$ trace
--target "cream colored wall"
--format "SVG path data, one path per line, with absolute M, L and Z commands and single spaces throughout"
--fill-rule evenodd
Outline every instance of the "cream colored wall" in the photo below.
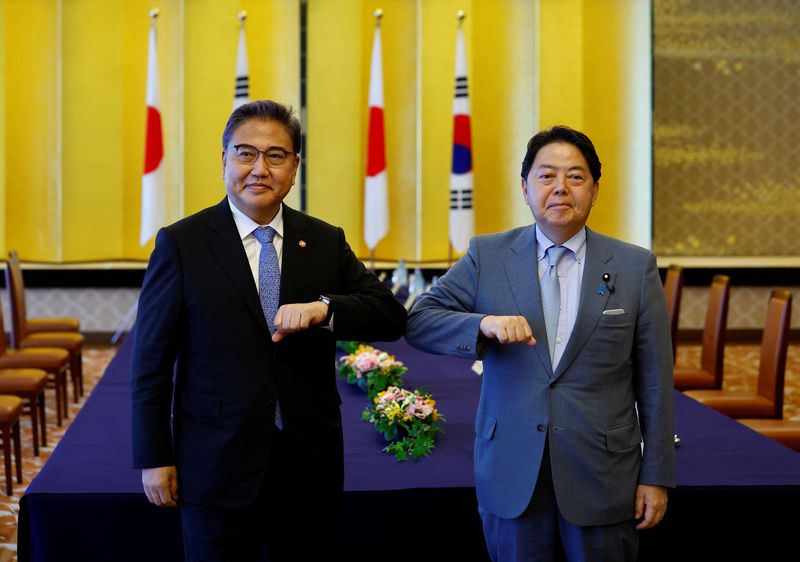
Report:
M 377 259 L 445 260 L 447 253 L 456 10 L 463 8 L 471 107 L 477 234 L 506 229 L 532 220 L 520 194 L 519 168 L 527 140 L 540 127 L 563 122 L 584 130 L 595 140 L 604 164 L 601 197 L 589 224 L 610 234 L 649 244 L 649 169 L 649 85 L 643 88 L 649 56 L 639 45 L 649 37 L 649 2 L 618 0 L 308 0 L 307 164 L 308 212 L 344 227 L 352 246 L 361 257 L 368 257 L 362 238 L 369 60 L 375 23 L 372 11 L 382 8 L 385 117 L 390 204 L 390 233 L 376 248 Z M 5 143 L 0 145 L 0 217 L 4 217 L 0 250 L 18 249 L 23 259 L 57 262 L 117 259 L 146 259 L 153 245 L 138 246 L 140 190 L 144 147 L 145 85 L 149 8 L 159 7 L 158 41 L 169 216 L 173 220 L 217 202 L 225 192 L 220 176 L 220 134 L 231 109 L 240 9 L 248 10 L 247 33 L 252 98 L 274 98 L 299 106 L 299 0 L 41 0 L 6 0 L 0 9 L 0 34 L 4 47 L 0 60 L 0 112 Z M 297 187 L 287 202 L 299 206 Z

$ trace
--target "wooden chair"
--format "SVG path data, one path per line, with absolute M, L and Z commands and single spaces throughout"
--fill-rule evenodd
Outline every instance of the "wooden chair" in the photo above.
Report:
M 78 319 L 70 317 L 52 318 L 40 318 L 28 319 L 27 316 L 25 294 L 24 277 L 22 273 L 20 261 L 16 251 L 12 250 L 9 254 L 9 259 L 7 265 L 13 272 L 13 278 L 18 281 L 13 288 L 9 287 L 9 297 L 13 310 L 19 310 L 19 316 L 25 323 L 25 332 L 29 334 L 41 332 L 78 332 L 80 329 L 80 323 Z
M 9 497 L 13 495 L 13 483 L 11 450 L 13 441 L 13 446 L 16 463 L 16 472 L 17 482 L 21 484 L 23 482 L 22 473 L 21 450 L 19 418 L 22 412 L 22 401 L 19 397 L 15 396 L 0 395 L 0 429 L 2 435 L 6 477 L 6 493 Z
M 675 360 L 677 352 L 677 340 L 679 319 L 682 291 L 684 283 L 684 274 L 683 267 L 676 264 L 671 264 L 667 270 L 663 286 L 668 312 L 668 318 L 672 342 L 673 356 L 673 364 Z
M 18 258 L 14 255 L 7 263 L 6 272 L 6 281 L 9 297 L 9 306 L 12 318 L 11 325 L 11 346 L 16 349 L 57 348 L 66 350 L 69 354 L 70 372 L 72 377 L 74 401 L 77 403 L 82 395 L 83 378 L 82 369 L 82 350 L 85 336 L 77 332 L 65 331 L 51 331 L 28 333 L 24 307 L 18 306 L 19 302 L 24 302 L 24 284 Z
M 46 407 L 45 402 L 45 389 L 47 382 L 47 373 L 39 369 L 0 369 L 0 395 L 12 395 L 20 397 L 28 403 L 23 402 L 23 410 L 31 415 L 33 450 L 34 456 L 39 457 L 39 446 L 46 447 L 47 443 Z M 38 432 L 41 424 L 41 434 Z
M 756 392 L 715 390 L 688 390 L 685 394 L 718 411 L 734 418 L 765 418 L 782 419 L 784 383 L 790 321 L 792 294 L 785 290 L 773 290 L 769 300 L 766 320 L 762 341 L 757 388 Z
M 67 401 L 67 388 L 66 377 L 70 356 L 66 350 L 58 348 L 39 348 L 12 350 L 7 348 L 4 333 L 5 334 L 2 310 L 0 308 L 0 369 L 39 369 L 45 371 L 48 375 L 48 382 L 55 390 L 57 421 L 58 426 L 62 426 L 62 418 L 69 417 Z
M 796 451 L 800 452 L 800 421 L 781 419 L 767 419 L 745 418 L 737 421 L 766 436 Z
M 682 368 L 674 370 L 674 387 L 679 390 L 700 389 L 721 389 L 723 380 L 724 351 L 730 291 L 729 285 L 730 281 L 729 277 L 724 275 L 717 275 L 713 277 L 709 292 L 702 342 L 700 369 Z

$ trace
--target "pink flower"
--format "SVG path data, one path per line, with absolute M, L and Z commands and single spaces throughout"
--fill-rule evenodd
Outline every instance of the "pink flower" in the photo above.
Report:
M 427 418 L 433 411 L 433 407 L 418 397 L 414 402 L 407 407 L 406 412 L 409 415 L 414 416 L 418 418 L 423 419 Z
M 378 365 L 378 360 L 374 353 L 367 351 L 359 354 L 355 359 L 354 363 L 357 369 L 361 372 L 367 372 L 375 369 Z

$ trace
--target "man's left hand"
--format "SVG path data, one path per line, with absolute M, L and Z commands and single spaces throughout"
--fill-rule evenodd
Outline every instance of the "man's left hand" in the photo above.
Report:
M 301 303 L 287 304 L 280 306 L 274 319 L 275 332 L 272 336 L 272 342 L 278 342 L 288 334 L 300 331 L 323 322 L 327 316 L 328 309 L 328 305 L 321 301 L 315 301 L 308 303 Z
M 641 484 L 637 486 L 635 501 L 635 519 L 642 519 L 640 523 L 636 526 L 637 530 L 647 529 L 655 526 L 661 521 L 665 514 L 667 506 L 667 499 L 668 495 L 665 487 Z

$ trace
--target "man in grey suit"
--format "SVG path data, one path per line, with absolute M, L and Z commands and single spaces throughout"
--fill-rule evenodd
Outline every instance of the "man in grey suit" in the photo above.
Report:
M 484 367 L 481 395 L 475 424 L 476 436 L 474 458 L 476 489 L 488 550 L 494 562 L 554 560 L 562 554 L 569 560 L 636 560 L 639 530 L 657 525 L 666 511 L 667 489 L 674 487 L 675 466 L 671 343 L 665 301 L 654 254 L 646 250 L 599 234 L 584 226 L 598 195 L 601 164 L 590 138 L 568 127 L 554 127 L 536 134 L 529 142 L 522 167 L 522 191 L 536 224 L 472 239 L 468 251 L 429 293 L 418 299 L 410 314 L 406 339 L 423 351 L 482 359 Z

